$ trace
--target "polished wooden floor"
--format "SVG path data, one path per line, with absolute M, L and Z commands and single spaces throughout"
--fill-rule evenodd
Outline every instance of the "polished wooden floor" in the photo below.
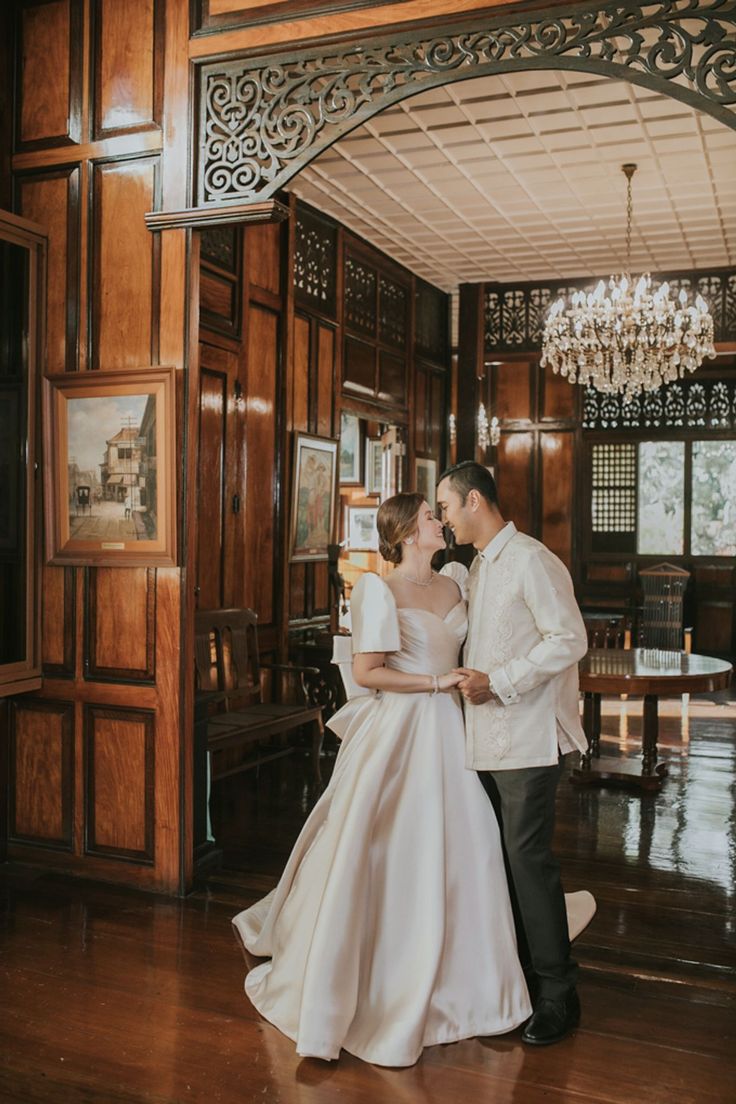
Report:
M 370 1067 L 345 1054 L 336 1064 L 296 1058 L 292 1044 L 253 1012 L 242 990 L 244 964 L 230 929 L 230 915 L 272 885 L 308 804 L 308 761 L 284 760 L 222 785 L 212 806 L 230 867 L 184 902 L 40 875 L 30 870 L 0 868 L 4 907 L 0 1033 L 0 1101 L 15 1104 L 180 1104 L 334 1104 L 557 1104 L 567 1101 L 583 1104 L 701 1104 L 736 1101 L 736 817 L 736 709 L 733 704 L 693 702 L 686 724 L 674 704 L 661 724 L 671 774 L 660 795 L 642 796 L 619 789 L 579 790 L 563 780 L 559 801 L 558 845 L 567 889 L 590 888 L 598 900 L 599 912 L 576 946 L 582 972 L 583 1023 L 576 1034 L 558 1046 L 536 1050 L 522 1046 L 518 1033 L 428 1049 L 415 1067 L 403 1071 Z M 606 752 L 634 753 L 640 718 L 635 704 L 603 703 Z

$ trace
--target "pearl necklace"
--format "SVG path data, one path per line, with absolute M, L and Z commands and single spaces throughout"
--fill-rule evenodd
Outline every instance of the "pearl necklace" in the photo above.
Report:
M 407 573 L 397 571 L 396 573 L 409 582 L 417 586 L 424 587 L 424 588 L 429 587 L 433 582 L 437 574 L 433 571 L 429 580 L 425 582 L 411 577 Z

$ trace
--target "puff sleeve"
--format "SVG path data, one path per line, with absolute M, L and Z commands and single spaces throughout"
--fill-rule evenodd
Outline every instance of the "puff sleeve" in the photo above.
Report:
M 390 589 L 380 577 L 373 573 L 366 573 L 358 581 L 352 591 L 350 600 L 353 654 L 371 652 L 392 652 L 400 650 L 401 644 L 399 620 L 395 601 Z
M 452 578 L 460 590 L 463 601 L 468 602 L 468 581 L 469 573 L 467 568 L 459 562 L 454 561 L 446 564 L 440 569 L 440 574 Z

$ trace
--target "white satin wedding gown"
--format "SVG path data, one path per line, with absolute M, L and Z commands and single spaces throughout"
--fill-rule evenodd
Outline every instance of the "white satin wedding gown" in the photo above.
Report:
M 390 1067 L 414 1064 L 425 1046 L 509 1032 L 532 1013 L 517 949 L 496 817 L 476 773 L 464 768 L 464 728 L 459 699 L 453 694 L 380 692 L 352 699 L 328 723 L 342 739 L 331 781 L 306 822 L 275 891 L 232 920 L 238 934 L 251 954 L 271 958 L 248 973 L 244 989 L 259 1012 L 296 1043 L 298 1054 L 334 1060 L 343 1048 L 365 1061 Z M 367 574 L 354 588 L 351 601 L 354 652 L 386 651 L 386 666 L 408 673 L 444 673 L 456 666 L 467 628 L 466 605 L 462 599 L 442 618 L 422 609 L 397 609 L 391 590 L 377 575 Z

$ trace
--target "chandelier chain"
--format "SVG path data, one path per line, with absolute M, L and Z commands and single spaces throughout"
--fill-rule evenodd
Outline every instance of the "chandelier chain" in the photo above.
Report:
M 633 211 L 632 192 L 632 174 L 627 176 L 627 218 L 626 241 L 626 270 L 629 275 L 631 274 L 631 244 L 632 222 Z

